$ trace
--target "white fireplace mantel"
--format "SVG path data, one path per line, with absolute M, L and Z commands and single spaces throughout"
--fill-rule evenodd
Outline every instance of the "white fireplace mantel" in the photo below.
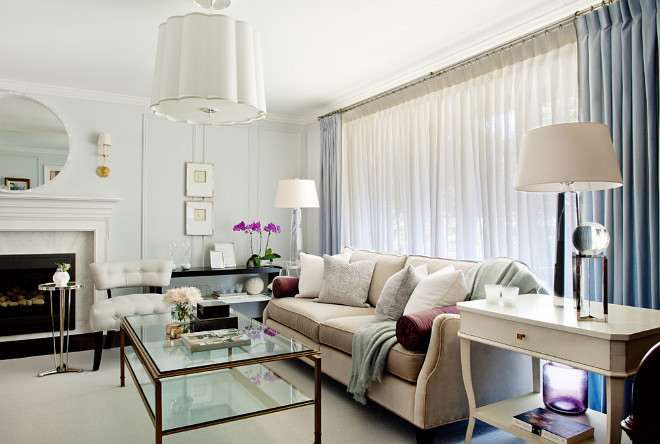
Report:
M 0 231 L 93 231 L 93 247 L 94 261 L 102 261 L 108 259 L 108 247 L 110 232 L 110 221 L 115 204 L 122 199 L 109 197 L 63 196 L 56 196 L 8 193 L 0 193 Z

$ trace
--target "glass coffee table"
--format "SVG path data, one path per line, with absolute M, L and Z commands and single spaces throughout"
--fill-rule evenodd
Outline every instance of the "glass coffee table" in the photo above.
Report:
M 121 321 L 121 335 L 120 386 L 125 387 L 125 367 L 129 370 L 155 428 L 155 443 L 160 444 L 163 436 L 204 427 L 308 405 L 314 405 L 314 444 L 321 444 L 321 359 L 318 351 L 276 332 L 257 321 L 232 310 L 238 318 L 238 327 L 252 340 L 250 345 L 223 349 L 189 352 L 181 343 L 181 339 L 167 339 L 166 324 L 150 322 L 148 316 L 126 316 Z M 315 372 L 314 397 L 309 396 L 265 365 L 267 362 L 308 356 L 314 363 Z

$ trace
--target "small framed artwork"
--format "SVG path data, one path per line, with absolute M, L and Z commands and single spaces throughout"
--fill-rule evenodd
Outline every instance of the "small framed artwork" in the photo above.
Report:
M 186 235 L 213 235 L 213 202 L 207 201 L 186 201 Z
M 225 268 L 224 257 L 223 253 L 224 252 L 220 251 L 211 250 L 210 253 L 210 268 L 213 269 L 220 269 Z
M 44 183 L 47 183 L 54 179 L 60 172 L 63 167 L 62 165 L 45 165 L 44 163 L 43 167 Z
M 18 191 L 22 190 L 26 190 L 30 189 L 30 179 L 18 178 L 13 178 L 5 177 L 5 185 L 8 190 Z
M 232 243 L 214 243 L 214 250 L 223 252 L 224 260 L 224 267 L 236 267 L 236 262 L 234 244 Z
M 206 163 L 198 163 L 186 162 L 186 195 L 192 197 L 213 197 L 214 193 L 213 184 L 214 168 L 214 164 Z

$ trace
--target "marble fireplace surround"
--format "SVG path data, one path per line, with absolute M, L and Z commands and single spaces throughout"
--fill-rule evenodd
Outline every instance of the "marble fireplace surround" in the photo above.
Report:
M 104 197 L 72 197 L 13 194 L 3 193 L 0 196 L 0 254 L 28 254 L 72 252 L 76 254 L 76 280 L 85 283 L 85 287 L 76 293 L 76 328 L 70 332 L 76 334 L 89 333 L 89 309 L 95 298 L 94 289 L 88 264 L 97 261 L 107 260 L 110 231 L 110 222 L 113 210 L 120 199 Z M 0 337 L 0 342 L 45 337 L 50 337 L 50 332 Z

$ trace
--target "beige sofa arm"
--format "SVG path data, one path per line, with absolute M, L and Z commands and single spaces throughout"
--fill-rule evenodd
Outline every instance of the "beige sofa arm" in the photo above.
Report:
M 425 429 L 468 417 L 469 411 L 461 370 L 460 345 L 458 334 L 461 316 L 453 314 L 442 314 L 434 319 L 430 342 L 425 360 L 418 378 L 415 396 L 414 425 Z M 479 344 L 473 343 L 471 348 L 472 376 L 477 405 L 483 405 L 532 391 L 531 357 Z

